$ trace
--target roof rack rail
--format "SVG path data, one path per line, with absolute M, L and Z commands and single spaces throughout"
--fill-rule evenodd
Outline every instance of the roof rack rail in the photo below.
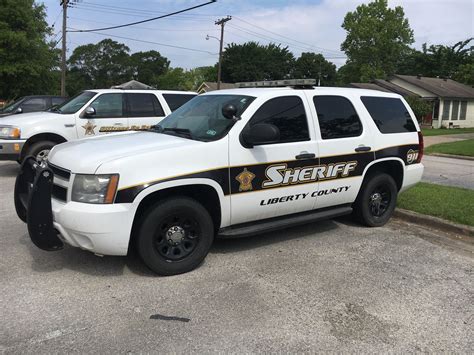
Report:
M 316 79 L 286 79 L 284 80 L 263 81 L 245 82 L 239 82 L 234 85 L 238 88 L 244 88 L 277 87 L 282 87 L 305 88 L 313 88 L 316 84 Z

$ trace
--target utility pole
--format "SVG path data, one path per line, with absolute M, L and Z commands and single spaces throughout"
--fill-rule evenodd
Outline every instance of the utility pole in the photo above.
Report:
M 67 15 L 67 11 L 69 0 L 61 0 L 60 5 L 62 5 L 63 9 L 62 35 L 62 45 L 61 68 L 61 96 L 66 96 L 66 92 L 65 88 L 66 82 L 66 29 Z
M 231 20 L 233 18 L 230 16 L 225 17 L 227 18 L 220 19 L 215 22 L 216 25 L 220 25 L 221 27 L 220 45 L 219 56 L 218 69 L 217 90 L 221 89 L 220 88 L 221 82 L 221 73 L 222 57 L 223 47 L 224 29 L 225 23 Z

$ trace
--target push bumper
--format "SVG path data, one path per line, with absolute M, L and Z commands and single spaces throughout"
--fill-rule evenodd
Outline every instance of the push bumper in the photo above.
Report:
M 14 160 L 15 161 L 20 159 L 20 155 L 24 145 L 26 141 L 24 140 L 0 140 L 0 161 L 10 160 Z
M 131 230 L 133 222 L 134 212 L 130 204 L 119 204 L 97 205 L 80 203 L 71 201 L 67 203 L 51 198 L 54 181 L 53 171 L 47 167 L 38 166 L 33 157 L 27 157 L 23 163 L 15 185 L 15 205 L 18 217 L 27 223 L 29 235 L 33 243 L 41 249 L 50 251 L 62 249 L 64 243 L 102 255 L 127 255 Z

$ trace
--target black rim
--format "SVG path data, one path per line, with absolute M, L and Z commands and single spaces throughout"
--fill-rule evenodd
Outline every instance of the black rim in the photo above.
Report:
M 385 185 L 379 185 L 374 189 L 370 195 L 369 200 L 369 209 L 372 215 L 376 217 L 382 217 L 388 209 L 391 201 L 391 193 L 389 188 Z
M 169 261 L 178 261 L 183 259 L 190 255 L 196 248 L 198 244 L 201 232 L 199 224 L 194 217 L 182 213 L 171 215 L 162 220 L 159 225 L 154 238 L 154 246 L 157 252 L 164 258 Z

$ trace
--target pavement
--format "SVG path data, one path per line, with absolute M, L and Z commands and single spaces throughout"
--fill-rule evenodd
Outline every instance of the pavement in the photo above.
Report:
M 438 136 L 424 136 L 424 146 L 427 147 L 431 145 L 443 143 L 453 142 L 470 139 L 474 139 L 474 133 L 467 133 L 463 134 L 442 135 Z
M 35 248 L 28 237 L 26 227 L 15 215 L 12 199 L 14 178 L 18 170 L 17 163 L 0 163 L 0 276 L 2 283 L 0 290 L 0 353 L 125 353 L 222 352 L 226 353 L 281 352 L 438 352 L 472 353 L 474 346 L 474 243 L 458 241 L 457 237 L 394 219 L 383 228 L 364 228 L 346 219 L 322 222 L 244 239 L 216 241 L 204 263 L 193 272 L 166 278 L 154 276 L 136 256 L 100 258 L 70 246 L 59 252 L 45 252 Z
M 424 155 L 422 159 L 422 162 L 425 167 L 422 181 L 448 186 L 460 187 L 470 189 L 474 189 L 474 160 L 456 159 L 452 158 Z

